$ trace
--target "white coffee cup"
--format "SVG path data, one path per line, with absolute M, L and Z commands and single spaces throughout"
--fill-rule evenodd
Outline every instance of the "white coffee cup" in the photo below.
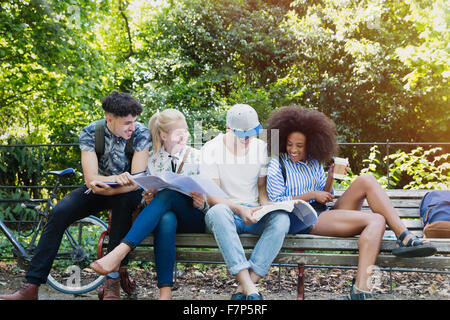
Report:
M 347 158 L 334 157 L 334 173 L 333 177 L 336 179 L 342 179 L 345 177 L 346 173 L 346 168 L 348 164 L 349 163 Z

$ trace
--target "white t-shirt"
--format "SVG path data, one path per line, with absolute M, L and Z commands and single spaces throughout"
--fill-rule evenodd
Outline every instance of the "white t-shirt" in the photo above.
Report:
M 262 140 L 255 138 L 251 139 L 248 148 L 247 154 L 242 156 L 237 156 L 228 150 L 224 142 L 224 134 L 219 134 L 218 136 L 205 144 L 202 149 L 202 160 L 200 163 L 200 170 L 201 174 L 210 179 L 219 179 L 222 190 L 229 196 L 229 200 L 238 204 L 246 204 L 255 206 L 259 205 L 258 178 L 267 176 L 267 167 L 269 159 L 267 155 L 267 144 Z

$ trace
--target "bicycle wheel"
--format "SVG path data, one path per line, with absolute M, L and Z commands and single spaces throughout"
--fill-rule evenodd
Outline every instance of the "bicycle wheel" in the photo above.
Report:
M 81 294 L 93 290 L 102 284 L 104 280 L 104 276 L 100 276 L 96 272 L 89 268 L 89 264 L 93 261 L 97 259 L 97 244 L 101 234 L 107 229 L 107 224 L 100 219 L 94 216 L 89 217 L 79 220 L 74 223 L 67 228 L 64 235 L 58 252 L 47 280 L 48 284 L 55 289 L 64 293 L 71 294 Z

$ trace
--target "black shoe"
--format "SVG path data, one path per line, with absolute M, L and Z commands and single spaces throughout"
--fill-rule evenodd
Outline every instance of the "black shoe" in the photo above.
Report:
M 240 292 L 237 292 L 233 294 L 232 293 L 231 300 L 246 300 L 246 296 L 245 294 Z
M 246 300 L 264 300 L 261 293 L 256 293 L 248 295 Z

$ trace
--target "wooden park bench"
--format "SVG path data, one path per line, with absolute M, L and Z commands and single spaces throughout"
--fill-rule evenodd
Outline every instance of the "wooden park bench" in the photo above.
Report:
M 312 265 L 317 266 L 358 266 L 358 237 L 343 238 L 309 235 L 287 235 L 282 248 L 273 264 L 298 265 L 299 270 L 297 299 L 304 299 L 304 266 Z M 450 268 L 450 239 L 431 239 L 432 243 L 437 247 L 438 251 L 436 255 L 424 258 L 399 258 L 390 254 L 397 240 L 393 232 L 387 228 L 381 246 L 381 250 L 375 265 L 381 268 L 401 268 L 434 269 L 441 271 Z M 177 262 L 211 263 L 223 262 L 223 257 L 212 234 L 177 234 L 176 239 L 177 250 L 176 255 Z M 393 204 L 398 211 L 401 218 L 410 231 L 419 236 L 423 237 L 423 228 L 419 216 L 419 203 L 428 190 L 386 190 Z M 153 236 L 149 236 L 130 255 L 131 260 L 153 261 Z M 258 235 L 242 234 L 240 238 L 244 248 L 252 250 L 258 239 Z M 337 199 L 342 194 L 343 190 L 336 190 L 335 195 Z M 363 210 L 369 211 L 366 201 L 363 206 Z M 199 248 L 207 248 L 216 250 L 195 250 Z

